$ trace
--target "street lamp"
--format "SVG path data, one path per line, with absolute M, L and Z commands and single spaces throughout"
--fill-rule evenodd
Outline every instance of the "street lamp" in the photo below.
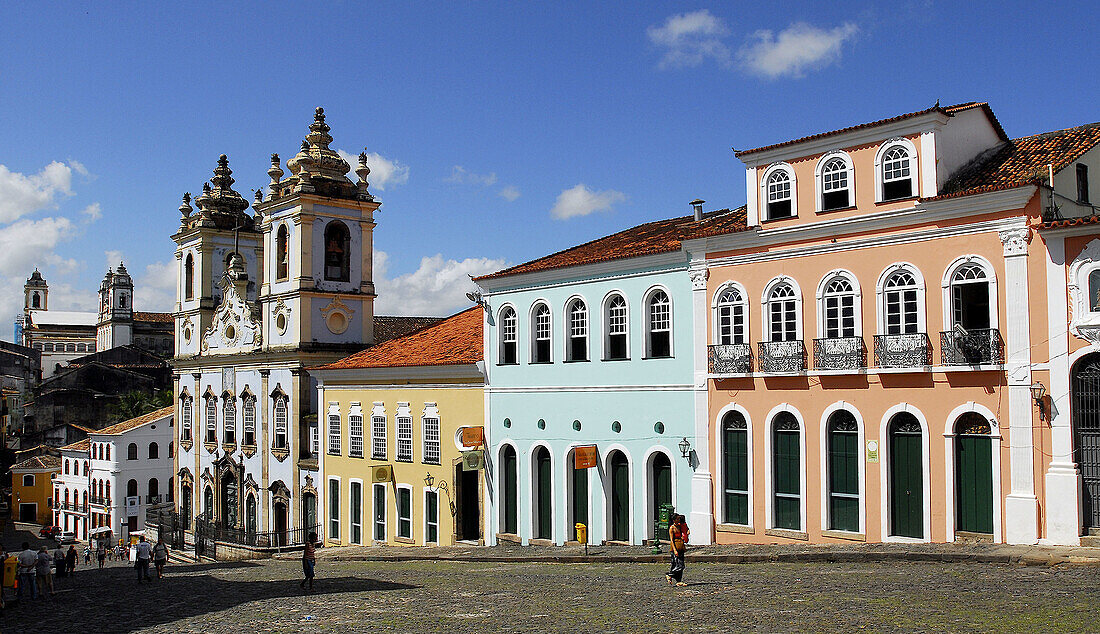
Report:
M 432 488 L 435 480 L 431 473 L 429 471 L 423 480 L 427 488 L 430 489 Z
M 685 436 L 678 445 L 681 452 L 682 457 L 686 459 L 690 456 L 691 444 L 689 440 Z
M 1030 386 L 1031 395 L 1039 411 L 1040 422 L 1046 420 L 1045 401 L 1044 402 L 1045 386 L 1039 381 L 1037 381 Z

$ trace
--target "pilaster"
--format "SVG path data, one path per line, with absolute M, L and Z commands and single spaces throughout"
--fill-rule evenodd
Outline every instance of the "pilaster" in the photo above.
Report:
M 694 544 L 711 544 L 714 540 L 713 482 L 710 467 L 711 460 L 708 397 L 707 358 L 708 329 L 707 298 L 707 281 L 708 273 L 703 260 L 693 261 L 688 273 L 692 284 L 693 338 L 693 361 L 694 437 L 691 463 L 694 470 L 691 481 L 691 508 L 689 525 L 693 527 Z

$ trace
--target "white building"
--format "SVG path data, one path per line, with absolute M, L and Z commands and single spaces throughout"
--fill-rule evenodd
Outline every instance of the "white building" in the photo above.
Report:
M 60 448 L 62 467 L 61 474 L 54 479 L 54 496 L 55 504 L 54 525 L 61 527 L 63 531 L 72 531 L 78 539 L 83 541 L 88 539 L 89 484 L 90 466 L 89 450 L 90 442 L 88 438 Z

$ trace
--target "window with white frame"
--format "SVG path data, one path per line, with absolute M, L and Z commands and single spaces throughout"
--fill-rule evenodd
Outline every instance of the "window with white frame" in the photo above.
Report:
M 1088 291 L 1087 304 L 1089 312 L 1100 312 L 1100 268 L 1091 270 L 1088 275 L 1087 280 Z
M 397 488 L 397 536 L 401 538 L 408 539 L 412 539 L 412 518 L 411 489 L 406 486 L 402 486 Z
M 822 165 L 820 175 L 820 183 L 821 195 L 820 206 L 821 210 L 826 211 L 846 208 L 852 206 L 852 200 L 850 184 L 851 178 L 849 166 L 844 158 L 838 156 L 829 159 Z
M 888 147 L 881 156 L 881 177 L 882 201 L 908 198 L 914 196 L 912 160 L 908 148 L 899 144 Z
M 329 533 L 328 538 L 332 540 L 339 540 L 340 536 L 340 483 L 338 479 L 329 479 Z
M 746 303 L 739 289 L 731 287 L 720 292 L 716 305 L 715 317 L 717 330 L 717 344 L 724 345 L 746 343 Z
M 841 275 L 837 275 L 827 282 L 821 298 L 821 307 L 823 323 L 822 336 L 828 339 L 857 337 L 857 321 L 856 292 L 850 281 Z
M 387 506 L 386 495 L 386 484 L 373 484 L 373 524 L 374 526 L 373 537 L 375 541 L 383 542 L 386 541 L 386 530 L 387 526 L 386 513 Z
M 783 282 L 778 284 L 771 290 L 767 299 L 768 329 L 768 340 L 772 342 L 791 341 L 798 339 L 797 325 L 798 317 L 798 307 L 797 294 L 790 284 Z
M 236 429 L 235 422 L 236 416 L 235 399 L 227 395 L 223 397 L 223 443 L 231 445 L 236 443 Z
M 883 286 L 883 296 L 884 334 L 890 335 L 905 334 L 915 334 L 919 332 L 919 310 L 918 295 L 920 291 L 918 281 L 912 272 L 906 269 L 899 269 L 888 277 Z
M 413 432 L 412 417 L 407 412 L 407 403 L 404 408 L 399 406 L 399 413 L 396 418 L 397 428 L 397 446 L 396 461 L 411 462 L 413 458 Z
M 206 438 L 205 442 L 210 443 L 216 443 L 216 414 L 217 416 L 216 399 L 212 396 L 208 396 L 206 404 Z
M 278 397 L 275 399 L 273 416 L 274 424 L 273 447 L 277 449 L 284 449 L 288 448 L 287 442 L 288 416 L 288 409 L 286 397 Z
M 672 322 L 671 303 L 665 290 L 657 289 L 649 295 L 647 302 L 647 358 L 666 358 L 672 356 L 671 339 Z
M 192 407 L 191 398 L 186 396 L 181 399 L 181 440 L 190 442 L 192 434 Z
M 606 324 L 607 340 L 604 358 L 608 360 L 623 360 L 628 358 L 628 320 L 627 303 L 621 295 L 615 294 L 606 301 Z
M 425 490 L 425 543 L 438 543 L 438 512 L 439 503 L 437 491 Z
M 375 403 L 374 411 L 372 413 L 372 458 L 378 460 L 385 460 L 387 456 L 387 418 L 382 407 L 382 403 Z
M 533 311 L 532 346 L 532 363 L 551 363 L 551 315 L 549 307 L 543 303 L 539 303 Z
M 579 298 L 570 302 L 567 312 L 568 324 L 568 332 L 567 361 L 584 361 L 588 359 L 588 315 L 585 303 Z
M 793 197 L 793 182 L 790 175 L 786 169 L 776 169 L 767 177 L 766 186 L 766 199 L 767 219 L 788 218 L 794 216 Z
M 349 456 L 356 457 L 363 457 L 364 436 L 363 417 L 361 412 L 357 412 L 353 410 L 349 415 Z
M 243 434 L 242 443 L 245 446 L 256 446 L 255 421 L 255 398 L 248 396 L 244 396 L 242 404 Z
M 350 528 L 349 543 L 360 545 L 362 544 L 362 483 L 357 481 L 351 481 L 349 484 L 349 516 Z
M 432 407 L 432 411 L 424 416 L 422 420 L 423 428 L 423 444 L 422 459 L 425 464 L 440 464 L 440 419 Z
M 505 308 L 501 311 L 500 322 L 500 358 L 499 362 L 502 364 L 514 364 L 518 363 L 518 320 L 515 310 L 510 306 Z
M 328 415 L 328 453 L 334 455 L 339 455 L 341 452 L 341 416 L 338 410 L 330 407 Z
M 950 278 L 951 327 L 961 327 L 967 330 L 981 330 L 991 328 L 991 280 L 982 265 L 976 262 L 967 262 L 955 269 Z

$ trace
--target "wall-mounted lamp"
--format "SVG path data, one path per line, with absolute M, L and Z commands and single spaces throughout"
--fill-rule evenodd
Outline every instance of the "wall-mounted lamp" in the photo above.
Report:
M 1030 390 L 1033 400 L 1038 408 L 1039 412 L 1040 421 L 1046 421 L 1046 411 L 1044 398 L 1045 392 L 1045 387 L 1041 382 L 1037 381 L 1030 386 Z
M 686 459 L 690 456 L 691 444 L 689 440 L 685 436 L 678 445 L 681 452 L 682 457 Z
M 432 488 L 435 480 L 431 473 L 429 472 L 424 479 L 424 482 L 427 488 L 430 489 Z

